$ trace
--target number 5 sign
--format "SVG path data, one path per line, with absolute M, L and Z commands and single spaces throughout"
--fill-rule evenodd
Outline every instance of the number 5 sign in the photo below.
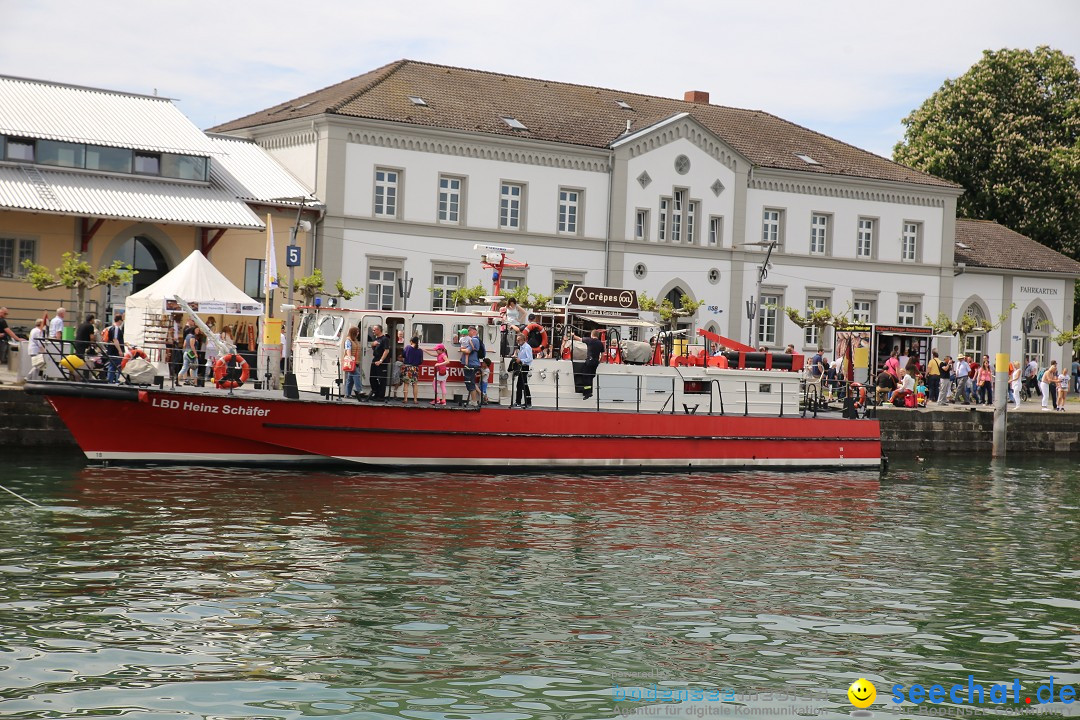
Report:
M 286 265 L 289 267 L 295 267 L 301 265 L 301 246 L 289 245 L 286 250 Z

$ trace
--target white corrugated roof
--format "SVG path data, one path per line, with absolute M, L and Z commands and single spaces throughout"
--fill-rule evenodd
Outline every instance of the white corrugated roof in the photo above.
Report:
M 211 181 L 233 192 L 236 197 L 248 200 L 265 202 L 309 196 L 310 190 L 274 160 L 263 148 L 251 141 L 221 136 L 210 135 L 209 138 L 220 154 L 211 161 Z
M 261 229 L 266 226 L 236 194 L 232 189 L 216 185 L 184 184 L 164 181 L 49 170 L 36 166 L 0 165 L 0 207 L 11 209 L 102 218 L 113 218 L 215 227 L 256 228 Z
M 217 151 L 211 141 L 168 99 L 114 92 L 0 75 L 0 134 L 88 143 L 100 145 L 204 156 L 215 155 Z

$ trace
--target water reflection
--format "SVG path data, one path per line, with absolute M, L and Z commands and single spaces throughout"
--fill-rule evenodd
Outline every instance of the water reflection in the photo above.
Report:
M 665 683 L 691 687 L 815 694 L 818 707 L 847 711 L 846 686 L 862 675 L 882 686 L 1023 677 L 1077 682 L 1076 541 L 1077 473 L 1067 464 L 1043 469 L 952 461 L 897 468 L 882 481 L 876 474 L 730 474 L 608 477 L 305 474 L 220 470 L 85 468 L 29 459 L 6 485 L 50 507 L 42 512 L 13 500 L 0 506 L 0 618 L 1 709 L 31 718 L 121 709 L 135 717 L 194 715 L 281 717 L 324 715 L 369 718 L 614 718 L 613 688 Z M 626 713 L 643 703 L 618 703 Z

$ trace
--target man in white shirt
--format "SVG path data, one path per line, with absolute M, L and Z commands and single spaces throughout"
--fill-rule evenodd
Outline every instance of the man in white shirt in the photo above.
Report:
M 44 371 L 45 361 L 44 348 L 42 340 L 45 334 L 46 321 L 40 317 L 35 323 L 35 327 L 29 332 L 29 352 L 31 360 L 32 369 L 30 375 L 31 378 L 44 377 Z
M 517 338 L 517 346 L 516 359 L 518 360 L 515 399 L 514 406 L 529 408 L 532 404 L 530 389 L 528 383 L 530 368 L 534 358 L 533 350 L 523 333 L 518 333 Z
M 66 311 L 64 307 L 60 307 L 56 310 L 56 314 L 49 324 L 49 337 L 55 339 L 62 339 Z
M 955 370 L 956 380 L 956 387 L 954 391 L 954 398 L 961 404 L 968 404 L 968 400 L 970 393 L 970 374 L 971 366 L 966 356 L 960 356 L 956 364 Z

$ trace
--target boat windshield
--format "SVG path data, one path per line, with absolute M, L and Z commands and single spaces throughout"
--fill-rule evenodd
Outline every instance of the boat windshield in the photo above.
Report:
M 314 333 L 316 338 L 335 340 L 339 338 L 340 332 L 344 324 L 344 318 L 340 316 L 324 315 L 319 320 Z
M 312 337 L 317 316 L 313 314 L 305 314 L 302 319 L 298 333 L 299 337 Z

